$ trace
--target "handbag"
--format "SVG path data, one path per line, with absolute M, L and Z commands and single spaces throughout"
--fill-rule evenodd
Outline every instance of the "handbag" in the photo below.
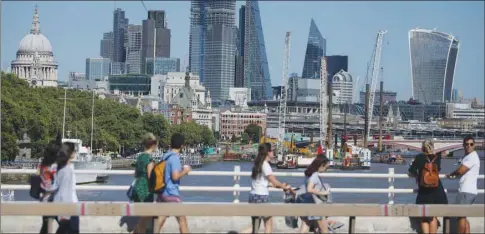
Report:
M 133 201 L 134 191 L 134 186 L 136 182 L 136 179 L 135 179 L 130 186 L 126 193 L 127 197 L 128 197 L 129 201 Z

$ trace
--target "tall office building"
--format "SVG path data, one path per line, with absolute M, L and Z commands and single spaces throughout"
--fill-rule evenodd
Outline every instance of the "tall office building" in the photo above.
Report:
M 148 13 L 147 19 L 143 21 L 143 33 L 142 44 L 141 57 L 142 59 L 141 70 L 143 74 L 147 73 L 146 63 L 146 58 L 155 58 L 159 57 L 164 58 L 170 58 L 171 34 L 171 30 L 167 28 L 166 13 L 162 10 L 149 10 Z
M 125 43 L 126 53 L 126 73 L 140 73 L 141 63 L 142 36 L 142 25 L 129 25 L 127 31 L 126 39 Z
M 108 32 L 103 34 L 103 38 L 100 42 L 100 56 L 104 58 L 108 58 L 113 59 L 114 39 L 114 37 L 113 32 Z
M 235 42 L 236 46 L 235 61 L 235 66 L 234 83 L 234 87 L 244 87 L 244 56 L 243 56 L 241 40 L 242 34 L 240 28 L 235 28 Z
M 326 55 L 326 40 L 321 34 L 313 19 L 311 21 L 308 39 L 303 68 L 302 78 L 310 78 L 319 79 L 320 75 L 321 57 Z
M 87 58 L 86 61 L 86 68 L 85 66 L 86 71 L 85 74 L 86 80 L 93 81 L 102 81 L 109 76 L 110 72 L 110 64 L 111 62 L 109 58 Z
M 250 88 L 251 88 L 251 100 L 267 100 L 273 98 L 272 89 L 266 52 L 264 37 L 258 1 L 247 0 L 244 11 L 245 15 L 244 24 L 244 44 L 243 48 L 244 58 L 244 86 Z
M 327 78 L 333 78 L 336 74 L 342 70 L 346 72 L 348 72 L 348 56 L 338 55 L 333 55 L 329 56 L 324 56 L 326 57 L 327 67 L 327 73 L 329 77 Z
M 112 62 L 125 62 L 126 56 L 126 52 L 124 44 L 128 25 L 128 20 L 125 16 L 125 11 L 124 11 L 118 7 L 114 12 L 113 17 L 113 37 L 114 35 L 113 44 L 113 58 Z
M 212 100 L 217 101 L 226 101 L 229 97 L 229 88 L 234 86 L 234 77 L 235 65 L 234 58 L 236 51 L 236 46 L 234 42 L 235 12 L 235 0 L 215 1 L 191 0 L 191 16 L 189 46 L 189 71 L 200 76 L 200 81 L 207 87 L 211 94 Z
M 454 78 L 455 68 L 459 47 L 459 42 L 456 37 L 450 34 L 439 32 L 435 30 L 417 29 L 413 29 L 409 31 L 409 43 L 411 70 L 412 89 L 413 99 L 418 100 L 425 104 L 430 104 L 434 102 L 446 102 L 452 100 L 452 93 Z

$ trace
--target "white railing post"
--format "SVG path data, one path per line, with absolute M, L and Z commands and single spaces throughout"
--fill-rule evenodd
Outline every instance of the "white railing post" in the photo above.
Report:
M 389 185 L 388 189 L 390 190 L 388 194 L 388 200 L 389 198 L 388 204 L 394 204 L 394 183 L 395 177 L 394 168 L 388 168 L 388 172 L 389 176 L 388 181 Z
M 239 190 L 240 186 L 239 181 L 240 183 L 240 176 L 236 174 L 234 176 L 234 193 L 233 191 L 234 197 L 234 203 L 239 203 L 239 196 L 240 194 Z M 238 165 L 234 166 L 234 171 L 235 173 L 239 173 L 240 171 L 240 167 L 241 166 Z

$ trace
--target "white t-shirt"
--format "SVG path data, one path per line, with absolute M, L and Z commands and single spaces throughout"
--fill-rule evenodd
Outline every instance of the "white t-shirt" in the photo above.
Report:
M 250 194 L 265 195 L 269 195 L 269 191 L 268 188 L 269 182 L 267 178 L 267 176 L 271 175 L 272 173 L 272 169 L 270 165 L 267 161 L 264 161 L 262 165 L 262 172 L 256 180 L 252 179 L 251 190 Z
M 476 194 L 478 193 L 477 186 L 477 182 L 479 174 L 480 164 L 480 160 L 478 154 L 474 151 L 469 154 L 463 157 L 461 164 L 469 168 L 468 172 L 461 176 L 459 183 L 459 192 L 463 192 L 467 193 Z

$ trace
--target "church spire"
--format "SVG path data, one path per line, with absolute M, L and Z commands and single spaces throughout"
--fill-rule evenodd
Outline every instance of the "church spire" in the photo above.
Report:
M 38 10 L 38 6 L 36 4 L 35 9 L 32 24 L 32 26 L 30 32 L 32 34 L 40 34 L 40 26 Z

